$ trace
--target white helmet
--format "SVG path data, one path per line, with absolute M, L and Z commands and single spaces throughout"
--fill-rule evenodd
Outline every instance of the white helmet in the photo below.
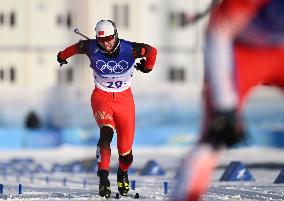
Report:
M 96 25 L 95 29 L 96 33 L 96 37 L 104 37 L 112 35 L 117 35 L 117 30 L 115 25 L 114 22 L 113 22 L 109 20 L 103 20 L 99 21 Z

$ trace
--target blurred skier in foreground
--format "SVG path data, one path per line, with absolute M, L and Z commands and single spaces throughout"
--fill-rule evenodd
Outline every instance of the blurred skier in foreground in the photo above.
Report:
M 73 45 L 58 53 L 57 59 L 60 65 L 67 64 L 66 59 L 77 54 L 86 54 L 90 60 L 90 66 L 93 70 L 95 84 L 95 88 L 91 97 L 91 103 L 94 116 L 100 129 L 100 136 L 97 147 L 98 170 L 97 174 L 100 179 L 99 184 L 99 195 L 107 198 L 111 196 L 110 182 L 108 178 L 111 152 L 110 146 L 115 129 L 117 134 L 117 145 L 119 157 L 119 167 L 117 173 L 117 178 L 118 190 L 121 195 L 126 196 L 129 190 L 128 170 L 133 161 L 132 147 L 133 143 L 135 126 L 135 107 L 132 93 L 130 87 L 135 68 L 144 73 L 150 72 L 153 68 L 156 58 L 157 50 L 149 45 L 141 43 L 130 42 L 123 39 L 119 39 L 115 23 L 109 20 L 100 20 L 96 26 L 96 39 L 85 40 Z
M 222 149 L 240 142 L 244 136 L 244 125 L 241 118 L 241 108 L 246 96 L 253 87 L 260 85 L 268 85 L 277 87 L 284 89 L 284 0 L 223 0 L 212 12 L 206 34 L 205 59 L 205 79 L 203 95 L 204 95 L 204 117 L 202 134 L 198 142 L 186 158 L 179 178 L 175 200 L 178 201 L 195 201 L 200 200 L 202 195 L 206 192 L 212 175 Z

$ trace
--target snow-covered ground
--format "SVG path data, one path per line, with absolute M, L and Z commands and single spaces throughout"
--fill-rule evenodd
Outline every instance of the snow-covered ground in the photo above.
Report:
M 284 166 L 284 150 L 267 148 L 242 148 L 228 150 L 222 155 L 219 167 L 215 171 L 208 193 L 204 195 L 203 200 L 284 200 L 284 184 L 272 184 Z M 49 173 L 51 172 L 17 174 L 12 171 L 9 173 L 0 175 L 0 182 L 4 185 L 3 194 L 0 194 L 0 199 L 7 200 L 103 200 L 98 195 L 98 180 L 95 173 L 65 173 L 61 172 Z M 134 149 L 134 154 L 133 173 L 129 175 L 129 179 L 136 182 L 136 189 L 130 191 L 130 197 L 121 199 L 125 200 L 132 200 L 136 192 L 140 194 L 140 200 L 171 200 L 171 194 L 174 193 L 175 175 L 180 164 L 181 159 L 186 155 L 189 147 L 146 147 Z M 43 150 L 1 151 L 0 162 L 6 162 L 12 159 L 19 158 L 32 158 L 36 164 L 42 164 L 45 169 L 49 171 L 54 163 L 66 164 L 75 161 L 87 162 L 93 159 L 95 155 L 95 148 L 84 148 L 62 147 L 57 149 Z M 256 181 L 244 182 L 220 182 L 219 180 L 225 169 L 232 160 L 243 162 L 248 168 L 254 177 Z M 167 173 L 162 176 L 143 176 L 138 173 L 150 159 L 154 159 Z M 110 176 L 111 180 L 113 195 L 117 192 L 116 187 L 116 178 L 117 158 L 116 149 L 112 149 L 111 174 Z M 169 185 L 168 194 L 164 194 L 164 182 L 168 182 Z M 23 187 L 23 193 L 19 194 L 18 189 L 21 183 Z

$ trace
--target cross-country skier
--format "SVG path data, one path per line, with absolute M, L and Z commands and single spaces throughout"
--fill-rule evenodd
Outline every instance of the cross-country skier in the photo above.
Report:
M 207 189 L 213 171 L 215 166 L 218 162 L 219 155 L 222 148 L 230 146 L 240 142 L 244 135 L 244 126 L 241 116 L 241 112 L 244 101 L 250 90 L 259 85 L 266 85 L 278 87 L 283 90 L 284 86 L 284 0 L 223 0 L 214 10 L 210 18 L 206 34 L 205 59 L 205 73 L 204 104 L 205 116 L 202 133 L 199 141 L 190 153 L 183 166 L 183 172 L 179 180 L 175 200 L 182 201 L 194 201 L 199 200 L 201 196 Z
M 126 196 L 129 190 L 128 170 L 133 161 L 132 147 L 133 143 L 135 126 L 135 107 L 131 90 L 131 83 L 135 68 L 144 73 L 148 73 L 152 70 L 155 63 L 157 51 L 154 47 L 143 43 L 130 42 L 119 38 L 116 26 L 114 22 L 110 20 L 102 20 L 97 23 L 95 28 L 96 34 L 96 39 L 84 40 L 73 45 L 58 53 L 57 59 L 60 65 L 67 64 L 66 59 L 76 54 L 86 54 L 90 60 L 90 66 L 93 70 L 95 86 L 91 98 L 91 103 L 94 116 L 100 129 L 100 137 L 98 142 L 96 155 L 98 162 L 98 170 L 97 174 L 99 178 L 99 195 L 103 197 L 109 197 L 111 193 L 110 182 L 108 178 L 111 152 L 110 146 L 113 136 L 115 130 L 117 134 L 117 146 L 119 157 L 119 167 L 117 173 L 117 179 L 118 189 L 121 195 Z

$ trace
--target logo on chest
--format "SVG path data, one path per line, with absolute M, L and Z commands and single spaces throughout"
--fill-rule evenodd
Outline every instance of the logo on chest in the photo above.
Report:
M 123 60 L 116 62 L 118 61 L 107 61 L 107 62 L 103 60 L 97 60 L 96 63 L 96 69 L 100 71 L 100 73 L 105 74 L 120 74 L 129 69 L 129 65 L 127 61 Z

